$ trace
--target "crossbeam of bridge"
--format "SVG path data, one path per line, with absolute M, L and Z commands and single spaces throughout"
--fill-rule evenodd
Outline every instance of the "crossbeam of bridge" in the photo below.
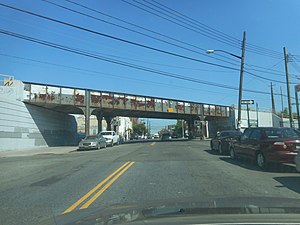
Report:
M 90 115 L 96 115 L 98 119 L 102 121 L 103 116 L 108 122 L 115 116 L 123 116 L 143 118 L 185 119 L 190 125 L 191 131 L 193 128 L 193 121 L 198 120 L 203 121 L 207 117 L 230 117 L 230 106 L 225 106 L 187 101 L 149 96 L 137 95 L 97 90 L 70 87 L 35 83 L 24 82 L 24 101 L 31 104 L 37 105 L 59 111 L 72 114 L 84 114 L 86 119 L 85 122 L 86 135 L 89 133 L 89 119 Z

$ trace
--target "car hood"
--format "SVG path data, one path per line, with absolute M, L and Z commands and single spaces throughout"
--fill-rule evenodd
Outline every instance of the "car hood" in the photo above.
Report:
M 223 198 L 201 201 L 195 201 L 191 199 L 188 201 L 179 201 L 175 202 L 169 201 L 164 201 L 164 203 L 153 202 L 142 205 L 134 203 L 135 204 L 118 204 L 96 208 L 90 208 L 56 216 L 52 219 L 42 224 L 58 224 L 62 225 L 73 224 L 116 224 L 147 220 L 155 218 L 200 215 L 214 215 L 235 214 L 233 215 L 248 214 L 299 214 L 300 219 L 300 199 L 281 198 L 261 197 L 249 197 L 245 198 L 235 197 L 233 198 Z

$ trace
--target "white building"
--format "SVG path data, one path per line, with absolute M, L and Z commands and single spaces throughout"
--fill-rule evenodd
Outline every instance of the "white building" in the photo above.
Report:
M 129 117 L 115 117 L 112 121 L 112 129 L 114 130 L 125 138 L 129 136 L 130 130 L 132 130 L 132 122 L 131 122 Z M 84 133 L 85 131 L 85 116 L 83 115 L 72 115 L 76 118 L 77 124 L 77 132 L 80 133 Z M 96 116 L 92 115 L 90 117 L 90 134 L 95 136 L 98 132 L 98 122 Z M 103 131 L 107 131 L 107 124 L 104 118 L 102 121 L 102 127 Z
M 131 122 L 129 117 L 117 117 L 116 120 L 118 121 L 116 129 L 116 132 L 121 135 L 127 140 L 129 137 L 130 130 L 131 132 L 132 130 L 132 122 Z
M 273 113 L 269 110 L 263 110 L 257 111 L 252 108 L 249 112 L 249 121 L 250 127 L 290 127 L 289 118 L 283 118 Z M 205 137 L 214 137 L 218 131 L 236 129 L 237 125 L 238 110 L 234 109 L 231 113 L 229 118 L 209 118 L 205 123 L 204 129 L 204 133 Z M 248 114 L 246 109 L 242 109 L 241 114 L 241 131 L 245 130 L 248 126 Z M 294 119 L 293 123 L 294 128 L 298 128 L 298 123 L 297 119 Z
M 250 127 L 257 127 L 255 126 L 264 127 L 290 127 L 289 118 L 282 118 L 279 116 L 275 114 L 270 111 L 260 111 L 256 112 L 255 110 L 250 110 L 249 113 L 249 117 Z M 242 110 L 241 113 L 241 129 L 244 129 L 248 127 L 248 117 L 247 110 Z M 295 128 L 298 128 L 298 124 L 297 119 L 294 119 L 293 123 Z M 235 121 L 237 121 L 238 110 L 236 108 L 235 111 Z

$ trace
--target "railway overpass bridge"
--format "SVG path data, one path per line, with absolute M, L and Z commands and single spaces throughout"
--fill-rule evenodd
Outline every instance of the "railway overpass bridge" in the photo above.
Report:
M 210 120 L 218 118 L 226 118 L 230 116 L 231 110 L 229 106 L 218 105 L 164 98 L 149 96 L 136 95 L 125 93 L 110 92 L 106 91 L 78 88 L 37 83 L 24 82 L 24 97 L 23 101 L 28 104 L 36 105 L 57 111 L 72 114 L 85 114 L 85 134 L 89 135 L 90 122 L 89 117 L 94 114 L 98 120 L 98 131 L 102 131 L 102 119 L 104 118 L 108 125 L 107 129 L 111 130 L 111 122 L 114 117 L 119 116 L 146 118 L 179 119 L 183 119 L 187 122 L 189 129 L 189 133 L 193 136 L 195 128 L 195 121 L 203 122 L 205 120 Z

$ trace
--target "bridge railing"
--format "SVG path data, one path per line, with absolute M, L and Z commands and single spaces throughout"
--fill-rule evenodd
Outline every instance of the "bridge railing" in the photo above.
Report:
M 157 112 L 182 114 L 211 116 L 224 117 L 229 117 L 229 107 L 202 103 L 191 102 L 179 100 L 135 95 L 120 93 L 92 90 L 82 89 L 67 87 L 29 83 L 25 83 L 24 87 L 25 95 L 25 101 L 37 104 L 71 105 L 78 106 L 86 106 L 86 100 L 90 101 L 90 107 L 95 108 L 112 109 Z

